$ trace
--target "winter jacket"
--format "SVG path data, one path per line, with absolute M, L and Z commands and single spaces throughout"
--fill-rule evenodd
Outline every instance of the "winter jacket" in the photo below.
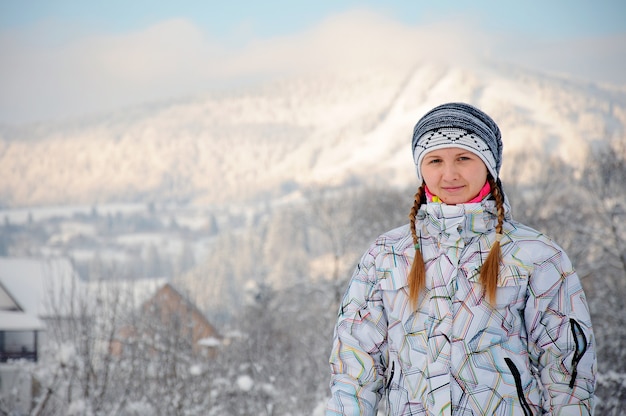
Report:
M 426 284 L 415 312 L 409 303 L 407 277 L 415 252 L 409 225 L 398 228 L 379 237 L 361 258 L 340 306 L 330 360 L 332 396 L 327 405 L 326 415 L 375 415 L 379 406 L 391 415 L 590 415 L 593 408 L 596 366 L 594 340 L 588 307 L 579 279 L 564 251 L 546 236 L 511 219 L 507 203 L 501 246 L 502 256 L 495 305 L 488 304 L 479 281 L 479 270 L 495 240 L 496 212 L 494 201 L 487 200 L 480 203 L 449 205 L 438 203 L 423 204 L 418 213 L 416 225 L 427 273 Z

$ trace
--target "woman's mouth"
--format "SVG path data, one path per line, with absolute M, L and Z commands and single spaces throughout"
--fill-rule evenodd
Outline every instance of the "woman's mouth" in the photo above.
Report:
M 446 192 L 451 193 L 455 193 L 460 191 L 465 187 L 461 186 L 456 186 L 458 187 L 443 187 L 442 189 Z

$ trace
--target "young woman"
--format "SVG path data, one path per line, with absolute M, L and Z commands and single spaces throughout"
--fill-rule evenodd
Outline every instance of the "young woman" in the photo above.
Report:
M 415 125 L 412 147 L 420 185 L 410 215 L 410 224 L 388 232 L 379 237 L 363 256 L 356 269 L 340 306 L 330 361 L 332 396 L 327 405 L 326 415 L 376 415 L 380 405 L 391 415 L 590 415 L 593 411 L 596 365 L 593 333 L 587 304 L 580 281 L 567 256 L 559 246 L 543 234 L 513 220 L 498 176 L 502 160 L 502 142 L 499 128 L 489 116 L 477 108 L 461 103 L 448 103 L 432 109 Z

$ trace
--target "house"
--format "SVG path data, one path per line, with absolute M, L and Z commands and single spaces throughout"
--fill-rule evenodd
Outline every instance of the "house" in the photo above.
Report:
M 5 286 L 0 277 L 0 363 L 5 363 L 9 361 L 23 359 L 30 361 L 36 362 L 38 357 L 38 343 L 39 333 L 45 329 L 45 324 L 35 314 L 29 313 Z
M 41 259 L 37 258 L 12 258 L 0 257 L 0 363 L 15 359 L 24 359 L 37 362 L 39 358 L 38 352 L 47 320 L 58 319 L 72 314 L 72 302 L 69 297 L 78 288 L 78 278 L 70 261 L 64 258 Z
M 207 346 L 205 341 L 210 338 L 217 339 L 222 339 L 217 331 L 195 304 L 177 290 L 171 284 L 167 283 L 160 288 L 155 294 L 142 305 L 142 310 L 144 314 L 152 314 L 156 319 L 166 327 L 174 330 L 177 336 L 191 340 L 192 350 L 194 353 L 198 353 L 206 348 L 213 348 L 215 345 Z
M 25 376 L 18 362 L 38 362 L 41 358 L 40 351 L 45 338 L 46 321 L 66 316 L 72 312 L 72 301 L 66 296 L 78 287 L 78 278 L 70 262 L 63 258 L 42 259 L 30 258 L 12 258 L 0 257 L 0 397 L 14 397 L 16 410 L 28 414 L 34 386 L 29 378 Z
M 221 344 L 221 337 L 216 329 L 194 303 L 181 293 L 170 283 L 164 283 L 155 293 L 141 304 L 138 315 L 142 317 L 118 330 L 117 338 L 111 345 L 111 353 L 117 355 L 123 353 L 123 347 L 127 340 L 140 335 L 145 338 L 157 336 L 163 343 L 163 339 L 169 339 L 179 343 L 186 341 L 192 353 L 197 355 L 204 354 L 211 357 L 215 356 L 217 347 Z

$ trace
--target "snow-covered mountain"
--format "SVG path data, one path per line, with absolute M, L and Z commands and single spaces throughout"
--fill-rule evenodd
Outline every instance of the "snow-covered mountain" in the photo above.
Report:
M 423 63 L 364 69 L 360 72 L 325 74 L 280 80 L 245 90 L 217 93 L 121 111 L 101 117 L 54 124 L 0 127 L 0 206 L 23 206 L 78 203 L 90 204 L 114 201 L 175 200 L 211 204 L 224 204 L 279 196 L 313 184 L 372 183 L 406 186 L 415 180 L 410 144 L 413 125 L 423 113 L 435 105 L 448 101 L 465 101 L 481 107 L 497 121 L 503 132 L 506 159 L 513 160 L 516 154 L 551 154 L 573 164 L 581 163 L 591 144 L 610 140 L 626 140 L 626 89 L 493 63 L 463 67 L 444 64 Z

